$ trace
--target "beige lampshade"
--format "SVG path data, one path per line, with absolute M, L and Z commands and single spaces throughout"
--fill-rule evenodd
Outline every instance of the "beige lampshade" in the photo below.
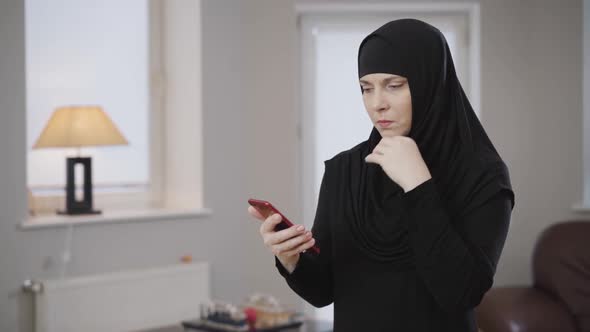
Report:
M 94 146 L 117 145 L 127 145 L 128 142 L 108 116 L 99 106 L 67 106 L 56 109 L 34 145 L 33 149 L 56 147 L 73 147 Z

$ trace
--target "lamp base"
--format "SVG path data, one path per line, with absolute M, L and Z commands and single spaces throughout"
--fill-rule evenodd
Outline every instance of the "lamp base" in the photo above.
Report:
M 66 186 L 66 209 L 58 210 L 56 214 L 65 215 L 73 215 L 100 214 L 101 212 L 93 208 L 92 178 L 91 165 L 91 157 L 67 157 L 66 174 L 67 179 Z M 83 174 L 83 196 L 81 200 L 77 199 L 75 190 L 77 186 L 76 185 L 75 168 L 76 164 L 82 166 Z

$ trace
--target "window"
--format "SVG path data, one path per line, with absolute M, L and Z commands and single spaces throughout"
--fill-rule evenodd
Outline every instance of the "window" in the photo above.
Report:
M 150 114 L 149 89 L 148 0 L 133 0 L 121 2 L 115 0 L 93 1 L 60 0 L 56 1 L 26 0 L 27 146 L 32 146 L 53 112 L 57 107 L 65 105 L 101 105 L 129 142 L 128 146 L 115 147 L 83 148 L 80 154 L 93 156 L 93 182 L 96 193 L 127 190 L 146 191 L 150 186 L 149 118 Z M 73 149 L 28 150 L 28 185 L 34 194 L 61 195 L 65 181 L 65 159 L 78 153 Z
M 89 148 L 82 148 L 80 154 L 93 157 L 93 176 L 95 207 L 104 210 L 132 210 L 157 208 L 202 209 L 202 151 L 200 41 L 200 1 L 184 3 L 158 0 L 101 1 L 83 0 L 60 0 L 56 1 L 26 0 L 27 92 L 27 138 L 28 186 L 34 196 L 33 207 L 39 212 L 54 213 L 55 209 L 64 207 L 65 157 L 76 155 L 77 151 L 66 149 L 30 150 L 55 108 L 62 105 L 83 104 L 101 105 L 131 144 L 127 146 Z

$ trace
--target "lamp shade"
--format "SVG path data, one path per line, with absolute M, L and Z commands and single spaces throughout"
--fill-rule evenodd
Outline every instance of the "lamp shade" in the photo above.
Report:
M 55 110 L 47 124 L 34 145 L 33 149 L 57 147 L 63 148 L 70 147 L 99 146 L 118 145 L 127 145 L 128 142 L 108 116 L 100 106 L 64 106 Z

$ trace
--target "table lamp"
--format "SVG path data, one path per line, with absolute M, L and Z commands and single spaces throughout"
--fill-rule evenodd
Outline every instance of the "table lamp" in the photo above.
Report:
M 92 186 L 91 157 L 80 157 L 80 147 L 97 146 L 128 145 L 128 142 L 100 106 L 65 106 L 56 109 L 34 145 L 32 149 L 49 148 L 78 148 L 78 157 L 67 157 L 66 172 L 66 207 L 64 211 L 58 210 L 58 214 L 74 215 L 85 214 L 98 214 L 102 212 L 93 209 Z M 83 167 L 84 182 L 83 187 L 83 196 L 81 200 L 76 199 L 75 191 L 76 187 L 75 167 L 78 163 Z

